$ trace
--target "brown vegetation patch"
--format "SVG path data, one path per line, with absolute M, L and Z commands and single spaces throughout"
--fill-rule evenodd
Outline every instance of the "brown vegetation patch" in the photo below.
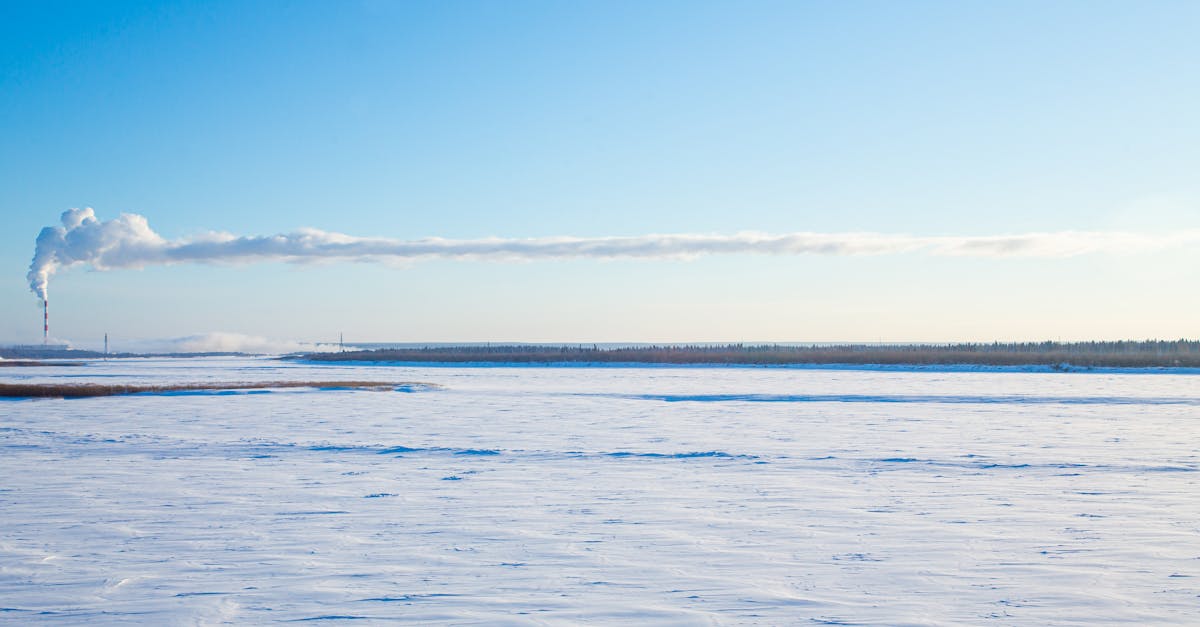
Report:
M 161 393 L 198 391 L 252 390 L 279 388 L 304 388 L 388 391 L 404 387 L 411 388 L 433 389 L 438 387 L 432 384 L 404 382 L 344 381 L 276 381 L 274 382 L 196 383 L 153 385 L 113 384 L 84 383 L 80 384 L 42 384 L 34 383 L 12 384 L 0 383 L 0 397 L 13 398 L 75 398 L 122 395 L 145 393 Z
M 53 362 L 33 360 L 22 360 L 0 359 L 0 367 L 25 367 L 48 366 L 79 366 L 84 365 L 80 362 Z

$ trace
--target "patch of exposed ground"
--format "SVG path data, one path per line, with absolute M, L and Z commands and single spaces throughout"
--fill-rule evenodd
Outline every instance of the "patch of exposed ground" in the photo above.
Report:
M 345 381 L 275 381 L 271 382 L 231 382 L 167 384 L 161 385 L 105 384 L 88 383 L 72 384 L 49 383 L 45 384 L 34 383 L 0 384 L 0 397 L 11 398 L 76 398 L 140 394 L 157 394 L 189 392 L 265 390 L 284 388 L 307 388 L 335 390 L 408 391 L 432 390 L 440 387 L 434 384 L 409 382 Z

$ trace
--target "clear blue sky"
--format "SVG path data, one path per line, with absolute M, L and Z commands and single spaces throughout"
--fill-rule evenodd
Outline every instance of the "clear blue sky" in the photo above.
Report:
M 1066 230 L 1121 230 L 1156 233 L 1200 225 L 1200 3 L 1190 2 L 113 2 L 3 3 L 0 12 L 0 342 L 40 339 L 40 308 L 24 282 L 36 234 L 67 208 L 92 206 L 103 219 L 136 212 L 169 239 L 212 230 L 264 235 L 309 227 L 366 236 L 459 238 L 812 231 L 984 235 Z M 1067 259 L 952 259 L 913 255 L 870 257 L 713 257 L 690 261 L 423 262 L 401 267 L 368 264 L 185 266 L 99 272 L 76 267 L 53 278 L 54 335 L 81 343 L 101 337 L 150 338 L 223 331 L 280 338 L 437 341 L 757 341 L 1072 339 L 1200 336 L 1200 252 L 1177 250 L 1129 256 L 1092 255 Z

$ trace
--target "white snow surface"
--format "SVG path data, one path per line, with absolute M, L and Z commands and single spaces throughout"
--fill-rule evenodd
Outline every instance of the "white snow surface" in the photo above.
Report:
M 1200 377 L 1186 374 L 959 372 L 725 368 L 414 367 L 304 364 L 250 358 L 125 360 L 72 367 L 4 369 L 0 382 L 145 382 L 355 380 L 424 381 L 445 387 L 404 391 L 280 390 L 263 393 L 154 394 L 69 400 L 0 401 L 0 623 L 119 625 L 325 623 L 502 624 L 1200 625 Z

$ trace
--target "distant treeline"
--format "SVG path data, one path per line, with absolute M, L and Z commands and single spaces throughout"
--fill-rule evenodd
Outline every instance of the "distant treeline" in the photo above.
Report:
M 483 345 L 371 350 L 307 354 L 302 358 L 317 361 L 379 361 L 449 363 L 485 362 L 494 363 L 603 363 L 777 365 L 798 364 L 969 365 L 1017 366 L 1026 365 L 1089 367 L 1200 367 L 1200 340 L 1151 341 L 929 344 L 895 345 L 852 344 L 842 345 L 672 345 L 617 348 L 600 348 L 594 345 Z
M 60 366 L 68 367 L 75 366 L 82 366 L 86 362 L 78 361 L 57 361 L 0 359 L 0 368 L 11 367 L 31 367 Z

